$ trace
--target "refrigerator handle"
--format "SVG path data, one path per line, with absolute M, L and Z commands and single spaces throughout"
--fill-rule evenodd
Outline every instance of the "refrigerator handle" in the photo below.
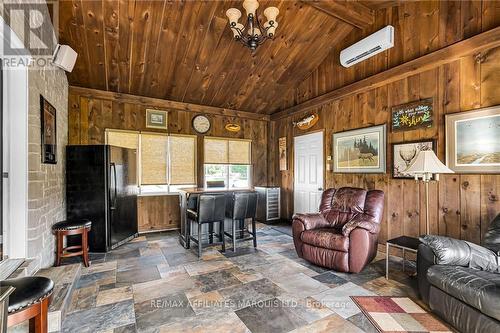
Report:
M 115 211 L 116 207 L 117 190 L 117 186 L 116 167 L 115 163 L 111 162 L 110 165 L 113 171 L 113 189 L 110 189 L 110 191 L 113 191 L 113 196 L 114 197 L 110 198 L 111 204 L 110 209 Z

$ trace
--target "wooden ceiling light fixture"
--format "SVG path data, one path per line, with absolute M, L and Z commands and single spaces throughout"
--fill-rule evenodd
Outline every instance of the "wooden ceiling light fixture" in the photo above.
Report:
M 229 25 L 234 35 L 234 39 L 252 50 L 252 52 L 256 50 L 256 48 L 268 39 L 272 39 L 275 34 L 276 29 L 278 25 L 276 18 L 279 13 L 278 7 L 269 7 L 264 10 L 264 16 L 268 19 L 262 26 L 256 13 L 259 6 L 258 0 L 245 0 L 242 5 L 246 11 L 247 17 L 247 21 L 245 25 L 238 22 L 242 15 L 241 11 L 235 8 L 231 8 L 226 11 L 226 14 L 229 19 Z

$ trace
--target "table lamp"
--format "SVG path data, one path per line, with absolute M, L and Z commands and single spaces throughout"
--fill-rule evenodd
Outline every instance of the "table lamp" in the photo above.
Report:
M 429 226 L 429 183 L 434 175 L 434 180 L 439 181 L 439 174 L 444 174 L 455 173 L 443 164 L 432 150 L 427 150 L 425 151 L 420 151 L 415 160 L 405 171 L 407 173 L 413 174 L 416 181 L 420 180 L 424 182 L 425 186 L 425 197 L 426 219 L 426 234 L 429 234 L 430 227 Z

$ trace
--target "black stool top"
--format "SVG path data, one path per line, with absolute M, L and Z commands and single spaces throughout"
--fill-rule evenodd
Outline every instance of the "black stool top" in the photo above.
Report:
M 13 286 L 15 289 L 9 297 L 9 301 L 8 312 L 11 313 L 21 310 L 41 301 L 52 293 L 54 287 L 54 283 L 51 279 L 44 277 L 34 277 L 27 277 L 5 280 L 0 282 L 2 286 Z
M 90 228 L 91 226 L 91 221 L 87 220 L 66 220 L 68 221 L 63 221 L 56 223 L 52 226 L 52 230 L 56 231 L 57 230 L 72 230 L 84 228 Z

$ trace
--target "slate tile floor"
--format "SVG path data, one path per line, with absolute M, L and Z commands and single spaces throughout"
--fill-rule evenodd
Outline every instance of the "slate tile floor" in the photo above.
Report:
M 179 245 L 177 231 L 144 235 L 105 255 L 93 254 L 91 267 L 83 269 L 63 324 L 63 332 L 93 333 L 158 332 L 250 332 L 254 333 L 307 332 L 376 332 L 374 327 L 350 300 L 350 295 L 407 295 L 416 300 L 415 279 L 401 272 L 399 261 L 391 264 L 391 280 L 384 279 L 385 265 L 384 257 L 380 255 L 361 274 L 345 274 L 318 267 L 296 256 L 289 230 L 259 224 L 258 229 L 258 250 L 253 249 L 251 242 L 239 245 L 239 250 L 235 253 L 229 250 L 224 254 L 216 247 L 204 249 L 202 259 L 198 259 L 193 250 L 186 250 Z

